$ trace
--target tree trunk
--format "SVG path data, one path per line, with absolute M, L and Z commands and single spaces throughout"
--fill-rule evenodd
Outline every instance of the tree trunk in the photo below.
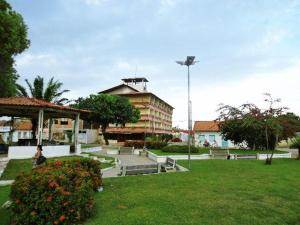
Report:
M 267 125 L 265 129 L 266 139 L 266 143 L 267 157 L 265 164 L 270 165 L 271 165 L 271 161 L 272 161 L 270 157 L 269 159 L 269 145 L 268 132 Z
M 300 160 L 300 146 L 298 149 L 298 156 L 297 160 Z
M 105 145 L 109 145 L 109 143 L 106 133 L 106 127 L 101 126 L 101 129 L 103 137 L 105 141 Z

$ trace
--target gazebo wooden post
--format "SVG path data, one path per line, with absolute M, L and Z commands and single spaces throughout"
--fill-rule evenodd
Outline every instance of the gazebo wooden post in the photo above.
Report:
M 78 148 L 78 139 L 79 131 L 79 127 L 80 113 L 78 113 L 77 115 L 76 113 L 74 128 L 74 138 L 75 152 L 77 153 L 79 149 Z
M 40 145 L 42 144 L 43 132 L 43 126 L 44 110 L 42 109 L 39 110 L 38 125 L 38 133 L 37 144 Z

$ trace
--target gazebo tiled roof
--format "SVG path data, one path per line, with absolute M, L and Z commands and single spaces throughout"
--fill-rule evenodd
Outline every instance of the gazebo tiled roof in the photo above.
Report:
M 44 100 L 37 99 L 25 97 L 11 97 L 9 98 L 0 98 L 0 116 L 9 116 L 32 117 L 36 117 L 36 112 L 40 109 L 44 109 L 46 113 L 47 113 L 49 117 L 58 118 L 62 118 L 64 117 L 69 118 L 71 115 L 71 118 L 78 113 L 84 115 L 89 113 L 90 111 L 77 109 L 48 102 Z

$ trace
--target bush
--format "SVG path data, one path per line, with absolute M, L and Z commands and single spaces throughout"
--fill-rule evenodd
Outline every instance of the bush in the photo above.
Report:
M 186 145 L 170 145 L 172 146 L 167 146 L 163 148 L 162 149 L 163 152 L 178 153 L 188 153 L 188 146 Z M 194 146 L 190 146 L 191 153 L 199 153 L 199 149 Z
M 173 142 L 181 142 L 183 141 L 179 138 L 177 137 L 175 138 L 174 138 L 170 141 Z
M 125 141 L 124 146 L 127 147 L 133 147 L 137 149 L 142 149 L 144 147 L 144 143 L 146 144 L 146 148 L 149 149 L 161 149 L 166 146 L 167 146 L 167 144 L 166 142 L 156 141 L 145 141 L 147 142 L 141 141 Z
M 22 174 L 17 177 L 11 188 L 12 210 L 13 215 L 12 220 L 12 225 L 31 225 L 54 224 L 66 224 L 64 225 L 78 224 L 90 216 L 95 203 L 93 195 L 94 191 L 101 185 L 101 180 L 100 167 L 99 163 L 88 159 L 81 159 L 64 162 L 60 161 L 56 161 L 47 165 L 33 169 L 31 173 L 27 174 Z

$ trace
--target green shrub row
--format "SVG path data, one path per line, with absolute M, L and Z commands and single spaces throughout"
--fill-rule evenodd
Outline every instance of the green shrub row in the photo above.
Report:
M 161 149 L 166 146 L 167 146 L 167 144 L 166 142 L 158 141 L 145 141 L 147 142 L 141 141 L 125 141 L 124 146 L 127 147 L 133 147 L 137 149 L 142 149 L 146 144 L 146 148 L 149 149 Z
M 60 161 L 55 161 L 44 166 L 33 169 L 31 173 L 22 174 L 17 177 L 11 188 L 12 210 L 12 225 L 34 225 L 57 224 L 71 225 L 72 224 L 80 224 L 91 215 L 95 203 L 94 198 L 94 192 L 101 184 L 100 162 L 88 159 L 81 159 L 79 160 L 72 160 L 64 162 Z
M 163 148 L 162 149 L 163 152 L 178 153 L 188 153 L 188 146 L 186 145 L 168 145 L 170 146 L 166 146 Z M 199 153 L 199 149 L 194 146 L 190 146 L 191 153 Z

